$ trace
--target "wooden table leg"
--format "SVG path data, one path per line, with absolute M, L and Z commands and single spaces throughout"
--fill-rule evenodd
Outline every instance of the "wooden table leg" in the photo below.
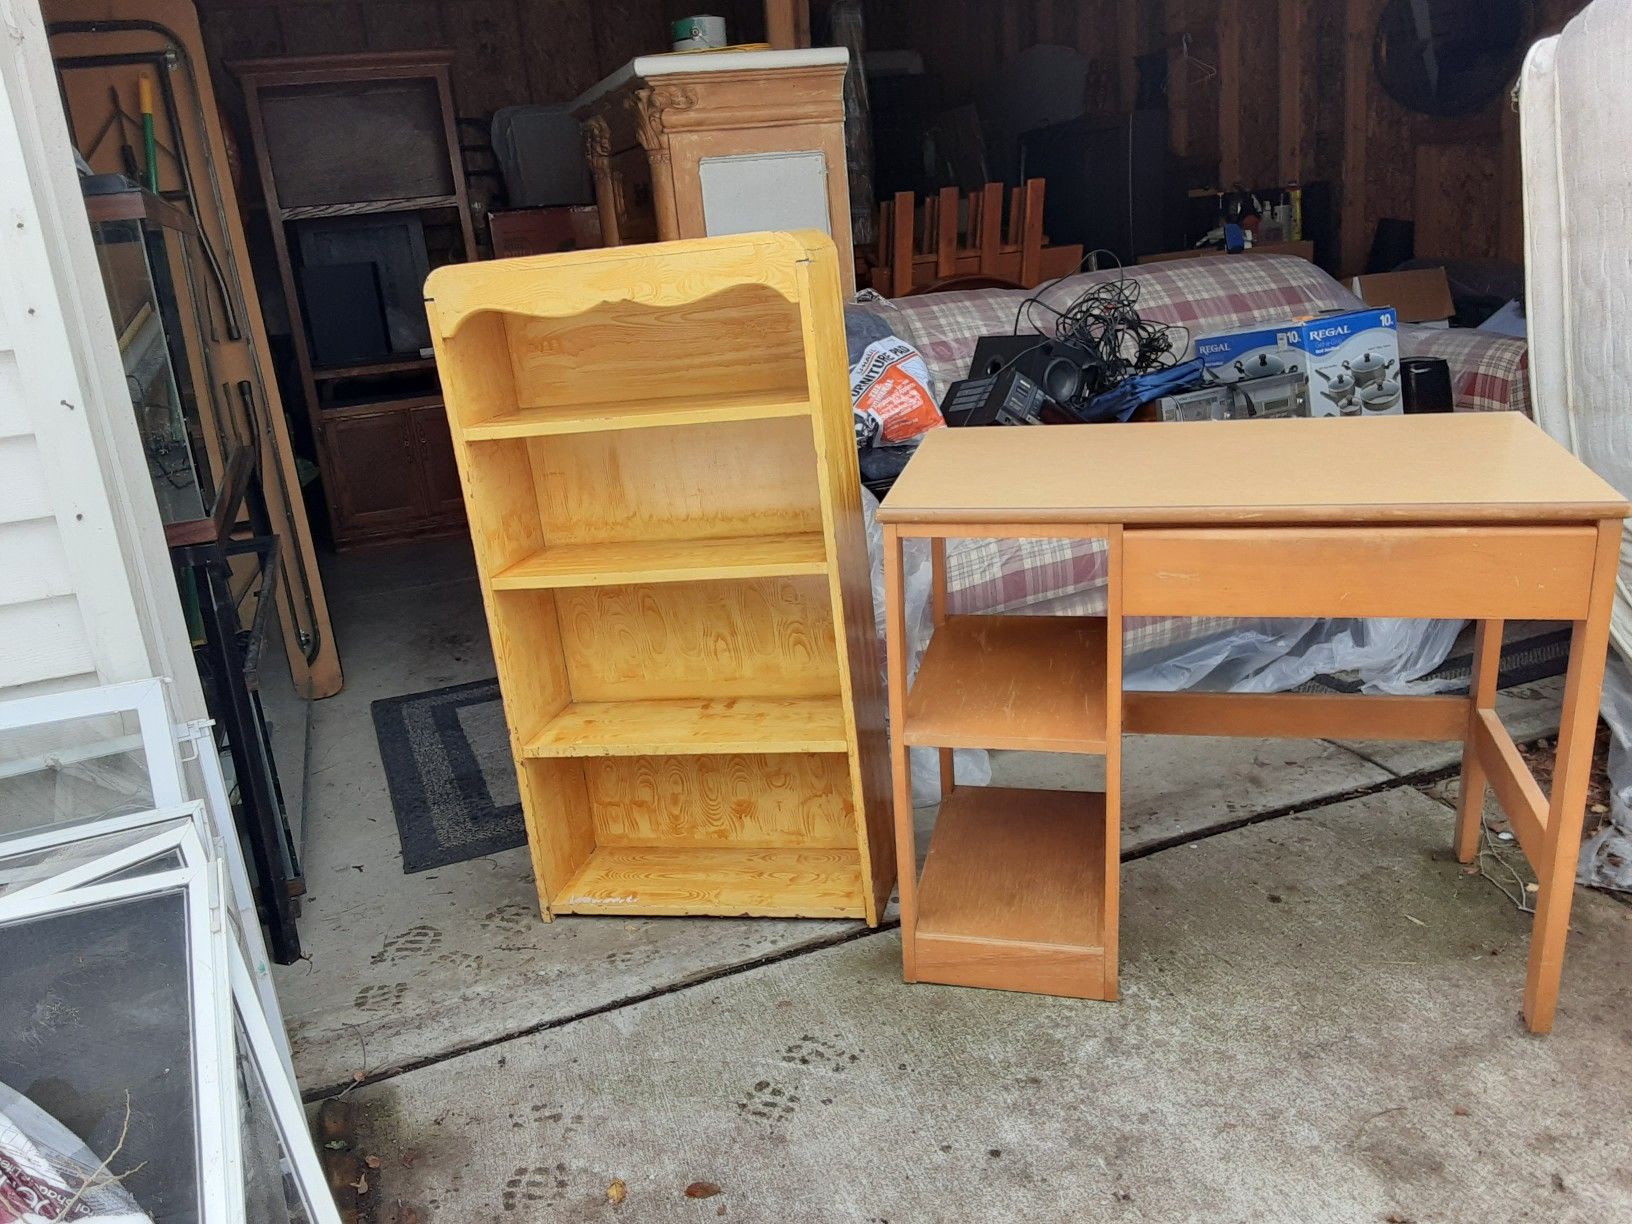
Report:
M 1474 725 L 1478 720 L 1480 710 L 1494 709 L 1505 623 L 1500 620 L 1477 621 L 1472 672 L 1470 680 L 1469 717 L 1462 757 L 1460 792 L 1454 844 L 1456 858 L 1463 863 L 1473 862 L 1478 853 L 1481 839 L 1483 807 L 1487 788 L 1485 772 L 1474 749 Z
M 937 629 L 944 624 L 947 616 L 946 555 L 947 541 L 942 538 L 931 538 L 931 606 L 933 626 Z M 951 794 L 955 784 L 954 754 L 953 749 L 943 748 L 938 750 L 939 760 L 940 794 L 943 801 Z
M 1574 623 L 1542 859 L 1534 864 L 1539 883 L 1522 1012 L 1530 1030 L 1541 1034 L 1552 1030 L 1579 857 L 1586 796 L 1596 731 L 1622 529 L 1619 519 L 1600 523 L 1588 618 Z
M 883 527 L 883 560 L 886 620 L 886 646 L 890 755 L 893 791 L 904 981 L 916 981 L 915 933 L 917 864 L 913 823 L 913 809 L 909 754 L 904 738 L 909 643 L 904 598 L 902 540 L 894 526 Z
M 1123 533 L 1120 526 L 1112 526 L 1107 537 L 1106 586 L 1107 684 L 1104 770 L 1105 854 L 1103 902 L 1105 911 L 1102 924 L 1104 955 L 1103 998 L 1114 1002 L 1119 996 L 1119 901 L 1120 897 L 1123 697 L 1124 650 L 1122 605 Z

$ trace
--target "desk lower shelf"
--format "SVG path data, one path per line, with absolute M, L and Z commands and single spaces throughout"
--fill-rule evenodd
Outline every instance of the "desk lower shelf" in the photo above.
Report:
M 983 748 L 1102 754 L 1106 740 L 1106 631 L 1104 618 L 1018 615 L 954 616 L 936 628 L 907 699 L 904 742 L 912 747 Z
M 1115 996 L 1106 972 L 1106 878 L 1105 799 L 1102 794 L 962 786 L 942 803 L 918 888 L 917 917 L 911 937 L 915 955 L 913 980 L 1101 999 Z

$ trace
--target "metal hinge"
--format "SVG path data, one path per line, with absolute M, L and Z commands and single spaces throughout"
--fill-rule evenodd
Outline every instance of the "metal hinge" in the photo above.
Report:
M 199 759 L 198 743 L 208 741 L 213 745 L 213 719 L 204 718 L 177 725 L 174 730 L 179 749 L 179 758 L 183 764 L 191 763 Z

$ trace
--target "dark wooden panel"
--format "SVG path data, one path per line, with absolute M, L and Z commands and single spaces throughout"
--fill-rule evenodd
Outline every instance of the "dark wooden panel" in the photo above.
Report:
M 387 411 L 376 414 L 344 418 L 327 422 L 324 431 L 329 460 L 323 477 L 333 485 L 329 492 L 339 520 L 334 524 L 335 536 L 342 538 L 360 533 L 401 529 L 413 526 L 425 517 L 412 426 L 412 411 Z
M 354 3 L 327 3 L 290 6 L 281 10 L 281 22 L 284 38 L 283 53 L 301 55 L 333 53 L 337 48 L 362 49 L 365 44 L 364 25 L 361 5 Z
M 445 408 L 440 405 L 413 410 L 415 436 L 424 495 L 424 509 L 430 517 L 463 517 L 464 503 L 458 470 L 453 452 Z
M 487 117 L 503 106 L 532 100 L 522 51 L 519 10 L 516 0 L 451 0 L 443 5 L 443 22 L 454 57 L 452 81 L 456 113 L 462 117 Z
M 1419 257 L 1457 259 L 1491 259 L 1500 257 L 1503 200 L 1500 185 L 1501 148 L 1498 140 L 1475 143 L 1423 144 L 1416 149 L 1414 215 L 1416 219 L 1416 252 Z
M 595 39 L 600 75 L 609 74 L 639 55 L 667 51 L 670 45 L 663 7 L 659 0 L 597 0 L 593 6 Z
M 202 26 L 211 61 L 217 64 L 232 60 L 281 54 L 285 45 L 277 7 L 270 5 L 249 8 L 231 8 L 218 11 L 208 11 Z M 221 73 L 215 72 L 216 81 L 221 81 Z
M 430 75 L 410 78 L 376 79 L 315 85 L 277 85 L 264 87 L 260 93 L 267 156 L 277 182 L 279 204 L 286 208 L 451 195 L 455 188 L 442 134 L 442 112 L 435 80 Z
M 363 8 L 364 32 L 364 50 L 375 51 L 418 50 L 447 47 L 448 37 L 443 25 L 442 14 L 445 6 L 435 0 L 394 0 L 390 3 L 364 3 Z
M 599 80 L 599 65 L 596 52 L 592 0 L 517 0 L 520 41 L 528 77 L 527 82 L 532 102 L 551 103 L 569 101 Z

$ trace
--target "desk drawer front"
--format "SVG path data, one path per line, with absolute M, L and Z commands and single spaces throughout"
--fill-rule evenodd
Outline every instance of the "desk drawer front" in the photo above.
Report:
M 1129 529 L 1124 536 L 1124 611 L 1125 615 L 1496 618 L 1579 619 L 1586 615 L 1597 536 L 1593 527 L 1549 528 L 1287 528 Z

